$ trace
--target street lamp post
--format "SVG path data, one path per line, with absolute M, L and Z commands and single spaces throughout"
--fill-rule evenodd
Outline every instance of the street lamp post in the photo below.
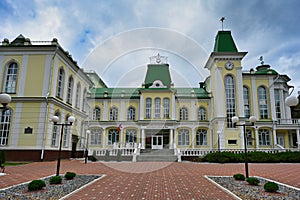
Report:
M 4 93 L 0 93 L 0 102 L 3 106 L 4 107 L 0 107 L 1 110 L 3 110 L 7 109 L 8 102 L 9 104 L 11 101 L 11 96 L 8 94 Z
M 88 157 L 88 141 L 90 133 L 91 133 L 90 130 L 87 130 L 86 133 L 86 144 L 85 157 L 85 165 L 87 163 Z
M 254 126 L 254 124 L 256 121 L 256 117 L 252 116 L 249 119 L 250 123 L 248 124 L 246 123 L 242 124 L 238 124 L 236 123 L 240 120 L 239 119 L 237 116 L 233 116 L 235 117 L 232 117 L 232 121 L 235 128 L 237 126 L 241 126 L 243 127 L 244 137 L 244 144 L 245 162 L 245 166 L 246 178 L 249 178 L 248 161 L 247 148 L 247 144 L 246 127 L 249 126 Z
M 64 126 L 72 126 L 72 125 L 75 121 L 75 117 L 73 116 L 68 117 L 68 119 L 67 123 L 58 123 L 59 119 L 59 117 L 58 116 L 54 116 L 53 115 L 52 120 L 55 126 L 56 125 L 60 125 L 61 127 L 61 133 L 60 137 L 59 150 L 57 164 L 56 176 L 59 176 L 60 165 L 61 155 L 61 149 L 63 136 L 63 132 Z

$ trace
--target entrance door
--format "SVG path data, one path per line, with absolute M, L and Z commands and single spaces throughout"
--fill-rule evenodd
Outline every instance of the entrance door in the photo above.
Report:
M 154 135 L 150 136 L 152 137 L 152 149 L 163 149 L 163 136 L 161 135 Z

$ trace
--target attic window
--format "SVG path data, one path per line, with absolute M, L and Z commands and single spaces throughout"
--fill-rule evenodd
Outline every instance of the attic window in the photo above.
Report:
M 149 87 L 152 88 L 166 88 L 165 84 L 164 86 L 162 82 L 163 81 L 157 80 L 155 80 L 152 85 L 152 86 Z

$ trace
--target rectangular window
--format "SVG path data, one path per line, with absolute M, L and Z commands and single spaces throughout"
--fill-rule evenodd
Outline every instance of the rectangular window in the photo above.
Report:
M 101 145 L 101 142 L 102 134 L 101 130 L 92 130 L 90 136 L 90 144 L 93 145 Z
M 155 118 L 160 118 L 160 102 L 161 104 L 160 98 L 155 98 L 155 110 L 154 108 L 155 113 L 154 111 Z
M 280 98 L 279 91 L 277 88 L 275 91 L 274 89 L 275 103 L 276 117 L 278 119 L 282 118 L 281 117 L 280 102 Z
M 189 144 L 189 131 L 184 129 L 182 130 L 180 130 L 178 134 L 178 145 L 181 146 L 188 146 Z
M 148 119 L 152 118 L 151 117 L 151 115 L 152 105 L 151 98 L 147 98 L 146 101 L 146 114 L 145 118 Z
M 164 118 L 169 118 L 169 105 L 170 107 L 169 103 L 170 105 L 170 100 L 168 98 L 164 98 Z

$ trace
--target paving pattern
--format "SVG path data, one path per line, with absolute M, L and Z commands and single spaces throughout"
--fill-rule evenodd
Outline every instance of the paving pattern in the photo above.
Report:
M 60 173 L 63 174 L 68 171 L 73 171 L 79 174 L 106 174 L 106 176 L 72 195 L 66 199 L 126 199 L 185 199 L 208 199 L 213 200 L 222 199 L 234 199 L 231 195 L 220 189 L 205 178 L 204 175 L 214 175 L 231 176 L 237 173 L 244 173 L 244 164 L 228 164 L 188 163 L 140 162 L 136 163 L 126 162 L 111 162 L 107 163 L 103 162 L 90 163 L 84 164 L 84 162 L 79 160 L 62 160 Z M 55 174 L 56 170 L 56 162 L 37 162 L 25 165 L 6 167 L 6 176 L 0 176 L 0 188 L 2 188 L 29 181 L 39 178 Z M 249 166 L 249 172 L 250 176 L 259 176 L 287 184 L 295 187 L 300 188 L 300 164 L 251 164 Z

